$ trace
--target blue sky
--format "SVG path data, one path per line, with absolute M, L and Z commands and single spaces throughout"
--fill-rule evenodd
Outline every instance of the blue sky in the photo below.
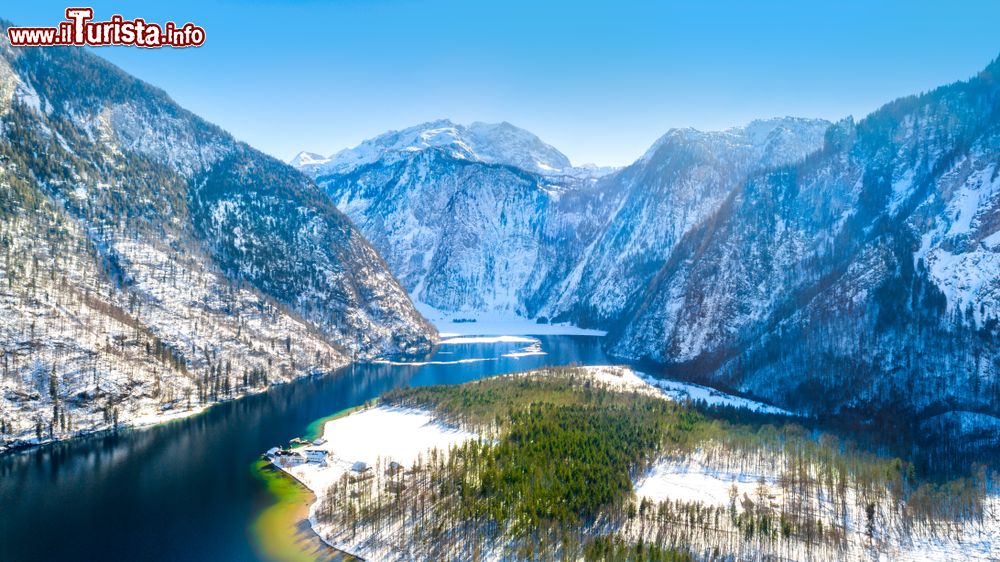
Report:
M 835 2 L 774 1 L 608 2 L 437 0 L 377 0 L 220 2 L 179 0 L 168 2 L 86 2 L 101 21 L 116 13 L 158 22 L 193 22 L 206 28 L 207 42 L 202 48 L 174 51 L 116 47 L 96 50 L 131 73 L 166 90 L 179 103 L 268 153 L 286 160 L 302 149 L 327 154 L 388 130 L 446 116 L 459 122 L 505 120 L 530 130 L 565 153 L 576 163 L 629 164 L 670 127 L 724 128 L 762 117 L 790 115 L 837 119 L 851 114 L 859 118 L 889 100 L 973 75 L 1000 54 L 1000 1 L 953 2 L 846 0 Z M 44 1 L 8 3 L 0 15 L 21 25 L 51 25 L 60 20 L 67 4 Z

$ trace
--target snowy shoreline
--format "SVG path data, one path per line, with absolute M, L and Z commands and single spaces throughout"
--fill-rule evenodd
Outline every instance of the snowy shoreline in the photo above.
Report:
M 217 405 L 266 392 L 274 387 L 326 374 L 326 372 L 308 372 L 286 381 L 282 380 L 273 382 L 266 387 L 248 389 L 239 395 L 199 405 L 187 410 L 170 409 L 166 410 L 147 410 L 133 417 L 121 418 L 117 426 L 110 424 L 82 429 L 70 434 L 60 434 L 52 438 L 44 437 L 40 440 L 34 437 L 28 437 L 0 443 L 0 455 L 13 454 L 72 440 L 105 435 L 120 431 L 147 429 L 198 415 Z M 527 349 L 505 355 L 511 357 L 546 354 L 539 349 L 533 348 L 539 343 L 537 339 L 523 336 L 495 335 L 465 335 L 442 333 L 437 345 L 456 345 L 480 343 L 524 343 L 529 345 Z M 389 357 L 370 359 L 371 363 L 395 366 L 414 366 L 456 364 L 495 361 L 500 357 L 484 358 L 471 358 L 452 361 L 402 361 Z M 331 374 L 352 364 L 348 362 L 331 370 Z
M 51 438 L 45 437 L 40 440 L 31 438 L 13 441 L 0 445 L 0 456 L 19 453 L 70 441 L 101 436 L 125 431 L 144 430 L 191 418 L 204 413 L 216 406 L 264 393 L 274 388 L 287 384 L 326 374 L 321 372 L 311 372 L 287 381 L 275 381 L 266 387 L 249 389 L 238 395 L 195 406 L 190 409 L 181 410 L 175 409 L 161 410 L 157 412 L 147 412 L 137 416 L 119 421 L 117 426 L 96 427 L 79 430 L 71 434 L 64 434 Z M 343 366 L 350 366 L 349 362 Z
M 309 509 L 310 528 L 325 543 L 336 550 L 361 558 L 378 557 L 379 551 L 372 551 L 367 537 L 359 534 L 360 540 L 352 540 L 344 536 L 330 536 L 333 530 L 319 521 L 316 512 L 327 489 L 344 477 L 363 478 L 387 468 L 392 461 L 406 468 L 430 450 L 445 452 L 452 446 L 478 437 L 472 433 L 438 421 L 433 413 L 426 410 L 377 405 L 325 421 L 321 437 L 304 449 L 311 451 L 324 451 L 327 457 L 321 462 L 289 461 L 288 457 L 271 453 L 266 456 L 274 466 L 306 487 L 315 498 Z
M 0 456 L 7 454 L 14 454 L 34 449 L 85 438 L 97 437 L 123 431 L 148 429 L 189 418 L 203 413 L 212 407 L 232 400 L 236 400 L 252 394 L 248 393 L 242 396 L 203 405 L 187 410 L 158 414 L 145 414 L 128 421 L 120 421 L 117 427 L 103 427 L 82 429 L 69 435 L 63 435 L 52 438 L 44 438 L 40 441 L 33 438 L 26 440 L 16 441 L 0 446 Z
M 511 313 L 489 312 L 476 311 L 467 313 L 442 311 L 421 302 L 414 302 L 415 307 L 439 332 L 442 338 L 458 336 L 501 336 L 515 334 L 526 336 L 551 335 L 569 335 L 602 337 L 606 335 L 606 331 L 578 327 L 568 323 L 543 323 Z

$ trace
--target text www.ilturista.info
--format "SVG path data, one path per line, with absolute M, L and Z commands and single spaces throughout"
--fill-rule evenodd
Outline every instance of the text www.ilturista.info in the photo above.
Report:
M 113 46 L 135 46 L 148 48 L 171 47 L 179 48 L 201 46 L 205 40 L 205 32 L 203 28 L 188 22 L 181 27 L 169 21 L 162 25 L 147 22 L 141 18 L 126 20 L 120 15 L 113 15 L 109 21 L 93 22 L 93 8 L 75 7 L 65 9 L 66 21 L 61 22 L 55 27 L 9 27 L 7 31 L 11 46 Z

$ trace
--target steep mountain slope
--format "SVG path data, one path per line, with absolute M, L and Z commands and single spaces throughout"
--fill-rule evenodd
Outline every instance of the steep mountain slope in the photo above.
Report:
M 379 250 L 413 298 L 443 311 L 531 316 L 526 303 L 538 290 L 537 284 L 588 243 L 606 210 L 594 185 L 602 170 L 571 168 L 566 157 L 527 132 L 505 123 L 497 125 L 476 124 L 466 127 L 439 120 L 381 136 L 333 156 L 322 164 L 302 164 L 303 171 L 313 174 L 340 209 L 347 214 Z
M 371 355 L 425 347 L 434 335 L 372 247 L 310 180 L 288 166 L 255 151 L 174 104 L 164 93 L 131 77 L 101 59 L 77 49 L 13 49 L 4 41 L 0 48 L 0 241 L 4 254 L 0 314 L 3 372 L 0 382 L 0 440 L 55 437 L 192 408 L 346 362 L 352 354 Z
M 642 291 L 685 233 L 717 209 L 723 199 L 752 173 L 800 160 L 821 147 L 824 133 L 830 124 L 822 120 L 785 118 L 751 122 L 748 126 L 717 132 L 703 132 L 691 129 L 672 130 L 663 136 L 633 165 L 605 179 L 599 188 L 601 192 L 615 195 L 620 202 L 600 234 L 569 273 L 545 298 L 541 314 L 559 319 L 569 319 L 579 324 L 603 326 L 618 319 L 629 302 Z
M 798 164 L 758 174 L 732 192 L 712 215 L 687 234 L 638 300 L 633 300 L 612 334 L 611 350 L 620 355 L 647 358 L 805 410 L 827 414 L 858 414 L 892 427 L 904 423 L 911 432 L 1000 414 L 998 325 L 1000 178 L 1000 63 L 995 62 L 974 79 L 890 103 L 857 124 L 847 119 L 829 130 L 823 150 Z

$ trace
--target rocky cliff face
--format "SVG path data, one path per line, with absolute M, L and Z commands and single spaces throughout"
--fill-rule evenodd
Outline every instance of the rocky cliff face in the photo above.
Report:
M 641 294 L 684 236 L 718 209 L 724 199 L 752 174 L 798 161 L 821 147 L 828 121 L 786 118 L 753 122 L 745 127 L 709 133 L 688 129 L 672 130 L 662 137 L 634 164 L 604 179 L 598 190 L 608 196 L 613 207 L 599 234 L 586 249 L 565 278 L 546 296 L 541 308 L 544 315 L 586 325 L 607 326 L 620 321 L 626 310 Z
M 585 225 L 601 218 L 606 210 L 593 186 L 601 170 L 572 168 L 566 157 L 531 134 L 505 123 L 497 125 L 476 124 L 466 127 L 439 120 L 381 136 L 328 158 L 301 165 L 371 240 L 414 299 L 441 310 L 470 315 L 486 313 L 530 317 L 535 311 L 530 302 L 551 268 L 558 268 L 589 240 Z
M 5 35 L 0 50 L 0 247 L 4 253 L 0 292 L 0 342 L 3 350 L 0 407 L 0 440 L 45 439 L 187 409 L 265 387 L 269 383 L 341 365 L 353 355 L 367 356 L 423 348 L 435 337 L 374 249 L 307 176 L 236 141 L 223 131 L 180 108 L 163 93 L 80 49 L 11 49 Z

